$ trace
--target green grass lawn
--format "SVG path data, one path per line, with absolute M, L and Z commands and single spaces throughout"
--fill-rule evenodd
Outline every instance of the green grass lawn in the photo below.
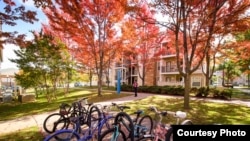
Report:
M 35 102 L 23 103 L 18 102 L 4 103 L 0 103 L 0 114 L 1 112 L 0 121 L 1 121 L 13 119 L 33 114 L 37 114 L 59 109 L 59 105 L 62 103 L 66 103 L 71 104 L 71 103 L 84 97 L 88 97 L 88 102 L 98 102 L 121 97 L 127 96 L 130 94 L 123 94 L 123 93 L 118 95 L 115 91 L 113 92 L 106 92 L 102 91 L 102 96 L 98 96 L 97 94 L 97 90 L 96 89 L 92 90 L 81 89 L 77 88 L 78 89 L 71 89 L 69 94 L 64 95 L 64 93 L 60 89 L 57 95 L 57 99 L 52 101 L 53 102 L 48 103 L 47 100 L 44 95 L 39 95 L 39 99 L 38 97 Z
M 153 112 L 148 111 L 149 103 L 153 106 L 155 106 L 160 109 L 158 110 L 163 110 L 178 111 L 178 110 L 187 112 L 188 119 L 192 120 L 195 124 L 250 124 L 250 112 L 249 107 L 240 105 L 210 102 L 202 100 L 191 100 L 190 103 L 191 109 L 189 110 L 184 110 L 183 107 L 183 99 L 177 98 L 166 98 L 162 96 L 153 96 L 142 100 L 131 102 L 125 104 L 131 107 L 132 108 L 126 111 L 129 113 L 134 113 L 132 112 L 138 109 L 142 109 L 145 110 L 146 114 L 149 114 L 154 117 L 154 116 Z M 173 123 L 175 122 L 174 118 L 168 117 L 164 118 L 163 117 L 163 122 L 168 123 L 168 122 Z
M 157 106 L 161 110 L 166 110 L 175 111 L 179 110 L 187 112 L 188 118 L 194 122 L 194 124 L 250 124 L 250 112 L 249 107 L 244 106 L 240 105 L 217 103 L 209 102 L 202 100 L 190 100 L 191 110 L 183 110 L 183 99 L 177 98 L 168 98 L 161 96 L 151 96 L 141 100 L 136 100 L 125 104 L 131 107 L 131 108 L 125 111 L 130 114 L 139 109 L 145 110 L 145 114 L 148 114 L 154 117 L 153 113 L 147 110 L 150 105 Z M 89 97 L 89 101 L 92 102 L 104 101 L 110 99 L 117 98 L 122 96 L 126 96 L 129 94 L 124 94 L 118 95 L 114 93 L 110 92 L 105 92 L 101 98 L 96 95 L 96 90 L 80 90 L 72 90 L 70 94 L 65 97 L 63 95 L 59 96 L 57 100 L 52 102 L 48 104 L 44 97 L 39 98 L 36 102 L 30 103 L 18 103 L 0 104 L 1 120 L 5 120 L 19 117 L 36 113 L 46 112 L 51 110 L 58 109 L 58 105 L 63 102 L 69 103 L 81 97 Z M 8 134 L 0 135 L 0 140 L 16 141 L 23 140 L 42 141 L 44 137 L 43 135 L 37 127 L 32 127 L 21 131 L 15 132 Z M 175 121 L 172 117 L 167 117 L 163 119 L 163 123 L 174 123 Z M 8 108 L 8 111 L 4 110 Z M 237 94 L 235 92 L 235 97 Z
M 0 135 L 0 141 L 42 141 L 44 138 L 43 132 L 39 131 L 38 127 L 34 126 L 34 127 L 27 128 L 23 130 L 7 134 Z

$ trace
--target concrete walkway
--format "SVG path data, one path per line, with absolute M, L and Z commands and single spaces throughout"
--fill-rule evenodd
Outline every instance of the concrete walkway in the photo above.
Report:
M 59 111 L 55 111 L 51 112 L 47 112 L 42 114 L 34 115 L 27 116 L 13 120 L 5 121 L 0 121 L 0 134 L 8 133 L 16 131 L 29 127 L 34 126 L 38 126 L 42 132 L 43 130 L 43 122 L 48 115 L 52 113 L 58 112 Z M 138 93 L 138 97 L 134 97 L 133 93 L 129 96 L 121 98 L 115 99 L 108 101 L 100 102 L 95 104 L 107 105 L 109 105 L 113 102 L 117 102 L 115 103 L 120 104 L 128 102 L 145 98 L 155 95 L 155 94 Z M 244 105 L 250 107 L 250 101 L 231 100 L 217 100 L 211 99 L 205 98 L 207 99 L 199 99 L 200 100 L 204 100 L 213 102 L 226 103 L 231 103 Z M 161 96 L 167 98 L 184 98 L 182 97 L 166 96 L 160 95 Z M 190 98 L 192 99 L 196 99 L 198 98 Z

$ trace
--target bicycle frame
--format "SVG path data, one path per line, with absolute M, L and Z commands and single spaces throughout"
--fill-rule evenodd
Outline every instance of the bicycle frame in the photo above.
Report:
M 134 137 L 139 137 L 140 133 L 144 133 L 142 132 L 140 131 L 145 131 L 150 130 L 146 127 L 141 125 L 140 126 L 138 122 L 141 117 L 141 114 L 145 113 L 144 112 L 143 110 L 139 110 L 133 113 L 137 115 L 136 116 L 133 120 L 134 130 Z M 130 109 L 130 107 L 126 106 L 121 106 L 115 103 L 112 103 L 112 106 L 116 107 L 122 112 L 126 109 Z M 122 117 L 120 123 L 125 126 L 126 129 L 129 133 L 131 129 L 130 130 L 128 126 L 123 119 Z
M 101 132 L 101 130 L 103 126 L 108 120 L 109 119 L 113 117 L 109 115 L 106 115 L 105 117 L 104 115 L 100 122 L 98 122 L 98 125 L 95 125 L 88 128 L 89 129 L 85 131 L 82 138 L 81 137 L 80 141 L 86 141 L 90 139 L 92 139 L 93 136 L 96 131 L 98 131 L 98 137 L 100 136 Z
M 176 118 L 176 124 L 180 124 L 180 119 L 182 119 L 186 118 L 186 113 L 184 112 L 179 111 L 175 112 L 169 111 L 158 111 L 156 107 L 150 107 L 150 110 L 155 112 L 155 117 L 158 116 L 159 116 L 159 119 L 156 124 L 154 130 L 154 135 L 151 137 L 154 137 L 154 141 L 159 141 L 157 140 L 165 141 L 165 136 L 168 131 L 171 127 L 171 125 L 168 126 L 164 124 L 162 124 L 162 116 L 165 116 L 170 115 Z
M 77 129 L 82 129 L 79 127 L 81 126 L 80 121 L 80 117 L 70 119 L 72 120 L 70 121 L 73 121 L 76 125 L 76 129 L 71 130 L 69 129 L 64 129 L 56 131 L 54 134 L 61 133 L 70 133 L 67 137 L 67 139 L 70 139 L 72 135 L 76 135 L 79 139 L 80 137 L 79 141 L 86 141 L 90 139 L 92 139 L 94 134 L 93 133 L 98 130 L 98 136 L 100 136 L 102 126 L 106 123 L 108 119 L 112 117 L 113 116 L 106 116 L 104 119 L 103 117 L 99 123 L 98 121 L 98 125 L 95 125 L 90 127 L 84 132 L 82 138 L 79 133 L 82 131 L 80 130 L 80 132 L 77 132 Z M 47 138 L 50 138 L 48 137 L 43 141 L 47 141 Z M 65 140 L 65 137 L 64 138 Z
M 140 131 L 145 131 L 150 130 L 146 127 L 141 125 L 140 126 L 138 122 L 141 117 L 141 114 L 145 113 L 143 112 L 145 111 L 139 110 L 133 113 L 137 115 L 136 116 L 134 120 L 133 119 L 134 129 L 134 135 L 135 137 L 139 137 L 140 133 L 143 133 Z
M 119 130 L 119 129 L 118 125 L 114 125 L 115 132 L 114 133 L 112 136 L 111 141 L 116 141 L 118 136 Z
M 139 137 L 139 134 L 138 129 L 140 131 L 144 130 L 144 131 L 148 130 L 148 128 L 144 126 L 138 124 L 134 124 L 134 135 L 135 137 Z

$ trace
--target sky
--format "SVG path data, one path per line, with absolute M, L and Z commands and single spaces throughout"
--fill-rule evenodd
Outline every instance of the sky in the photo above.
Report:
M 27 9 L 38 12 L 37 13 L 37 19 L 38 17 L 39 21 L 37 21 L 33 24 L 22 22 L 21 20 L 19 23 L 18 21 L 16 26 L 9 26 L 3 25 L 2 28 L 3 31 L 17 31 L 20 33 L 25 34 L 27 35 L 27 39 L 31 39 L 32 38 L 32 34 L 31 36 L 30 31 L 34 31 L 32 30 L 39 31 L 41 28 L 41 23 L 45 23 L 46 21 L 46 17 L 42 12 L 41 10 L 36 8 L 33 4 L 33 0 L 29 0 L 28 2 L 24 3 L 26 9 Z M 11 59 L 15 59 L 17 58 L 14 52 L 14 50 L 18 50 L 19 48 L 20 47 L 10 44 L 6 44 L 4 45 L 3 54 L 3 61 L 1 64 L 1 69 L 13 68 L 17 68 L 16 64 L 9 61 L 10 57 Z M 17 5 L 19 5 L 24 2 L 21 1 L 23 0 L 13 0 L 15 1 Z M 2 13 L 3 6 L 2 2 L 0 1 L 1 4 L 0 9 Z

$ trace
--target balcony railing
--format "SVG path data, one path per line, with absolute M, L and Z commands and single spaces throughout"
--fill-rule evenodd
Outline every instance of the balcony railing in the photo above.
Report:
M 138 75 L 138 71 L 131 71 L 133 72 L 130 71 L 126 73 L 127 76 L 134 75 Z
M 117 63 L 116 62 L 115 67 L 122 67 L 124 65 L 121 63 Z
M 178 68 L 176 67 L 172 67 L 162 66 L 161 69 L 161 73 L 174 72 L 178 72 Z M 181 67 L 181 69 L 182 69 L 182 68 Z
M 163 81 L 159 81 L 157 82 L 159 86 L 167 86 L 165 85 L 170 86 L 183 86 L 183 83 L 181 82 L 169 82 Z
M 169 51 L 167 51 L 163 53 L 162 56 L 175 55 L 176 53 Z

